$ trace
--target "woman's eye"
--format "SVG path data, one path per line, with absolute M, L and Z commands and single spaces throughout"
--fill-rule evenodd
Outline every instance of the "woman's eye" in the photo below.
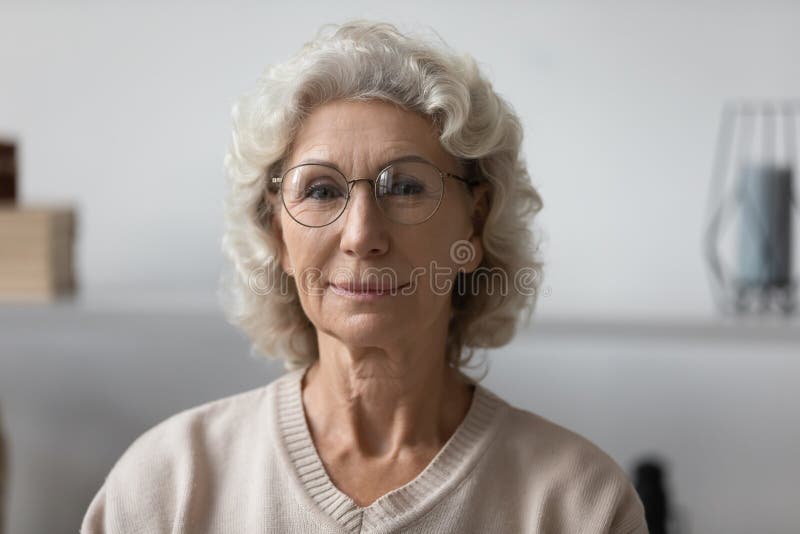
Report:
M 306 188 L 304 192 L 303 198 L 309 198 L 315 200 L 332 200 L 341 197 L 342 193 L 335 187 L 329 184 L 315 184 Z
M 394 182 L 391 187 L 391 194 L 402 196 L 417 195 L 424 192 L 424 187 L 418 181 L 412 179 L 408 180 L 403 180 Z

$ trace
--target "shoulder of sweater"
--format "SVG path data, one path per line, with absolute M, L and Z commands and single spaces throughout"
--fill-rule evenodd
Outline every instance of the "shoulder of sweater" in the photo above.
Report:
M 519 408 L 511 407 L 501 430 L 502 438 L 496 441 L 496 459 L 511 473 L 515 473 L 529 490 L 538 491 L 548 495 L 550 499 L 570 504 L 573 510 L 583 510 L 580 514 L 588 524 L 605 525 L 603 532 L 609 524 L 611 532 L 646 532 L 643 506 L 627 474 L 612 457 L 587 438 L 539 415 Z
M 589 439 L 538 414 L 511 406 L 503 429 L 504 439 L 500 441 L 506 452 L 518 455 L 523 462 L 534 462 L 537 466 L 550 465 L 555 470 L 563 471 L 565 467 L 587 474 L 592 473 L 597 476 L 616 481 L 620 484 L 626 486 L 630 484 L 628 476 L 614 459 Z
M 187 512 L 187 496 L 196 494 L 207 500 L 218 477 L 229 474 L 237 467 L 245 470 L 249 464 L 234 459 L 252 455 L 259 448 L 266 452 L 270 446 L 267 438 L 269 425 L 262 424 L 269 415 L 269 398 L 277 383 L 286 378 L 286 374 L 266 385 L 197 406 L 171 416 L 143 433 L 128 447 L 109 472 L 98 495 L 93 502 L 85 522 L 86 532 L 101 531 L 89 528 L 89 524 L 105 524 L 108 532 L 164 532 Z

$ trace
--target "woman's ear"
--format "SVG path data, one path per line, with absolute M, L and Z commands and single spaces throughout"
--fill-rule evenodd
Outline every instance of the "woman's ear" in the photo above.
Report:
M 473 272 L 482 263 L 484 252 L 482 243 L 483 229 L 490 209 L 489 194 L 491 185 L 487 182 L 481 182 L 472 186 L 471 207 L 471 215 L 472 230 L 469 239 L 474 251 L 474 259 L 464 266 L 465 272 Z
M 473 186 L 472 193 L 473 193 L 472 218 L 474 233 L 481 237 L 483 232 L 483 228 L 490 209 L 490 184 L 484 181 Z
M 278 252 L 280 265 L 283 271 L 291 277 L 294 273 L 285 243 L 282 225 L 280 219 L 280 211 L 274 211 L 271 216 L 276 238 L 279 244 L 279 248 Z
M 282 270 L 291 276 L 292 274 L 291 265 L 285 244 L 281 219 L 281 211 L 279 201 L 274 193 L 267 191 L 264 197 L 264 201 L 267 212 L 266 217 L 272 234 L 277 242 L 278 247 L 277 254 L 280 266 Z
M 278 252 L 279 261 L 282 271 L 291 276 L 293 272 L 291 267 L 291 263 L 287 251 L 283 237 L 282 229 L 279 222 L 275 224 L 275 235 L 279 245 Z M 273 220 L 278 219 L 278 215 L 273 215 Z

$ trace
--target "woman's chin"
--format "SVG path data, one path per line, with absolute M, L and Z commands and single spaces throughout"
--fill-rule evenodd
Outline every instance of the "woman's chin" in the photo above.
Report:
M 343 319 L 328 322 L 316 328 L 322 332 L 349 346 L 356 347 L 386 347 L 398 344 L 404 339 L 409 340 L 408 321 L 403 321 L 394 314 L 374 313 L 354 313 Z

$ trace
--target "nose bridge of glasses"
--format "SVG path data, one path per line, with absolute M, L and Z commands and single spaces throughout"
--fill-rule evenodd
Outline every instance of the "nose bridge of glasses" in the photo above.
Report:
M 353 190 L 355 186 L 358 182 L 367 182 L 373 193 L 377 184 L 377 178 L 355 178 L 347 181 L 348 187 L 348 192 L 352 195 Z

